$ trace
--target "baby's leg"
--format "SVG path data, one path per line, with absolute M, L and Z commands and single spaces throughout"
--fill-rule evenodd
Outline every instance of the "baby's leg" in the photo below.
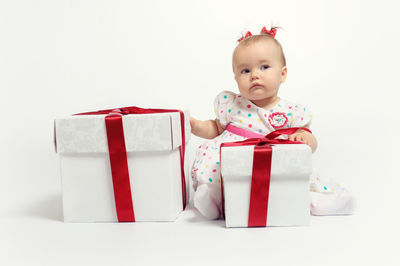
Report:
M 321 181 L 320 179 L 314 171 L 310 181 L 311 212 L 312 215 L 349 215 L 354 213 L 355 205 L 355 198 L 351 195 L 349 191 L 338 183 Z
M 194 206 L 202 215 L 209 219 L 215 219 L 219 218 L 221 211 L 221 199 L 220 176 L 219 148 L 213 142 L 209 141 L 199 147 L 191 172 L 195 191 L 194 198 Z

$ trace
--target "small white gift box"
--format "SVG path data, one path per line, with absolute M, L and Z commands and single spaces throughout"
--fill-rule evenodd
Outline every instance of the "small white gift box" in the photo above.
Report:
M 184 188 L 188 191 L 187 186 L 188 166 L 184 163 L 185 179 L 182 180 L 181 170 L 181 158 L 180 149 L 182 144 L 181 123 L 181 117 L 179 112 L 168 112 L 164 113 L 136 114 L 122 115 L 123 135 L 125 143 L 127 167 L 129 172 L 128 185 L 121 189 L 130 189 L 131 199 L 127 202 L 133 205 L 134 221 L 174 221 L 183 208 L 184 196 Z M 75 115 L 55 120 L 55 134 L 56 150 L 59 155 L 61 170 L 64 222 L 115 222 L 119 220 L 117 216 L 116 195 L 110 163 L 110 157 L 105 120 L 106 114 L 101 115 Z M 184 120 L 185 143 L 187 143 L 190 137 L 189 113 L 185 111 Z
M 270 164 L 270 169 L 269 190 L 267 195 L 266 224 L 261 226 L 295 226 L 308 225 L 310 214 L 309 181 L 309 177 L 312 170 L 311 151 L 310 147 L 304 144 L 275 144 L 270 146 L 272 147 L 272 156 Z M 250 226 L 249 222 L 252 179 L 253 169 L 254 145 L 244 146 L 221 147 L 221 174 L 223 182 L 224 207 L 226 223 L 226 227 L 246 227 Z M 269 163 L 265 160 L 265 164 Z

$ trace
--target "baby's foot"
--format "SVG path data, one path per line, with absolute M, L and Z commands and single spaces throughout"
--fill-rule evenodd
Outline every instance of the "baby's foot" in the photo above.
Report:
M 204 216 L 209 219 L 215 219 L 219 218 L 220 215 L 220 211 L 216 202 L 212 197 L 210 193 L 209 188 L 206 184 L 205 184 L 198 186 L 194 196 L 194 205 L 197 210 Z
M 350 215 L 354 213 L 355 205 L 355 200 L 353 196 L 344 188 L 342 192 L 311 192 L 311 214 L 316 216 L 329 215 Z

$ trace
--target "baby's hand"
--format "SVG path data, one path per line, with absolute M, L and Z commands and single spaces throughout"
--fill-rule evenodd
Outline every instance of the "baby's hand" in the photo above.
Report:
M 303 130 L 298 130 L 297 132 L 291 135 L 289 135 L 289 140 L 294 141 L 299 141 L 304 143 L 310 146 L 313 152 L 316 150 L 317 146 L 317 141 L 313 134 L 307 131 Z
M 197 120 L 192 117 L 190 117 L 190 120 L 191 130 L 193 134 L 193 130 L 194 132 L 196 127 L 196 122 Z
M 190 117 L 191 133 L 195 135 L 200 135 L 198 134 L 204 130 L 203 127 L 204 127 L 202 122 L 204 122 L 199 120 L 198 120 L 192 117 Z
M 212 139 L 221 134 L 222 132 L 223 131 L 220 132 L 218 124 L 216 120 L 210 120 L 204 121 L 198 120 L 192 117 L 190 119 L 191 130 L 192 134 L 193 134 L 200 137 L 208 139 Z

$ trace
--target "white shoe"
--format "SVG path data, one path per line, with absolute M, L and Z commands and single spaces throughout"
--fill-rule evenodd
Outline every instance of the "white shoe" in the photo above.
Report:
M 310 192 L 311 202 L 311 214 L 316 216 L 329 215 L 350 215 L 354 213 L 356 203 L 355 199 L 348 191 L 344 189 L 343 191 L 339 192 Z
M 220 211 L 218 205 L 211 195 L 208 187 L 206 183 L 202 185 L 198 186 L 194 196 L 194 207 L 204 216 L 209 219 L 218 219 L 220 216 Z

